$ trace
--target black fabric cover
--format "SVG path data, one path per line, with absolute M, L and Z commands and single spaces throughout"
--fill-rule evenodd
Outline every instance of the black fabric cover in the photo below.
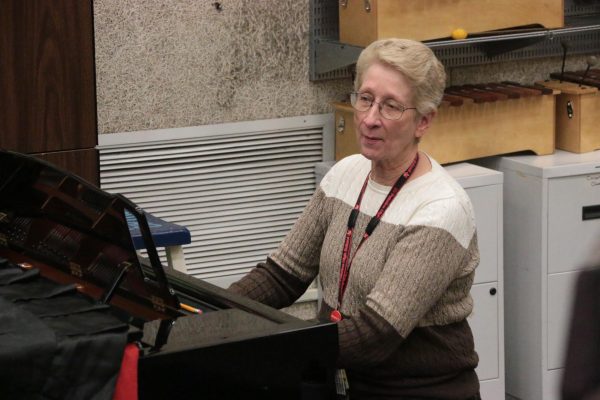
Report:
M 0 259 L 0 399 L 15 399 L 40 400 L 52 399 L 73 400 L 88 399 L 97 400 L 112 399 L 113 392 L 127 338 L 128 326 L 112 315 L 108 306 L 98 304 L 77 292 L 73 285 L 59 285 L 41 277 L 36 269 L 27 271 Z

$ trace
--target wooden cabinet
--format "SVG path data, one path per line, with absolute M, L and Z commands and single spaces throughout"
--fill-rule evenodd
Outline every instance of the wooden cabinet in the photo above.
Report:
M 97 143 L 93 29 L 93 13 L 91 0 L 61 0 L 51 1 L 29 0 L 3 0 L 0 9 L 0 129 L 0 148 L 37 155 L 85 178 L 98 185 L 98 165 L 95 147 Z
M 564 27 L 564 0 L 455 0 L 450 2 L 445 0 L 431 0 L 425 5 L 419 0 L 372 0 L 368 1 L 346 0 L 339 3 L 339 19 L 340 42 L 365 47 L 375 40 L 393 37 L 397 37 L 423 41 L 448 38 L 456 28 L 462 28 L 470 35 L 479 33 L 532 25 L 548 28 Z

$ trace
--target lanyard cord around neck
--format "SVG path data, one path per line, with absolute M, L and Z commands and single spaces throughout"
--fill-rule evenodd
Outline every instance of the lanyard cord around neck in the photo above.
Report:
M 408 167 L 391 188 L 376 214 L 370 220 L 352 258 L 350 257 L 353 233 L 357 218 L 359 214 L 361 202 L 368 183 L 370 174 L 366 178 L 358 197 L 355 205 L 350 214 L 347 225 L 347 230 L 342 251 L 342 255 L 339 282 L 337 307 L 330 313 L 330 319 L 334 322 L 340 321 L 342 317 L 340 309 L 348 282 L 351 265 L 354 257 L 362 245 L 371 235 L 379 223 L 383 215 L 397 194 L 412 174 L 418 162 L 419 156 L 417 151 L 416 156 Z

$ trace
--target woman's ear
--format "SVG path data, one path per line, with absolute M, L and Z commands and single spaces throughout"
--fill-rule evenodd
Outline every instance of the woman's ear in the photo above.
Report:
M 417 123 L 417 128 L 415 133 L 415 137 L 419 139 L 424 136 L 436 114 L 436 111 L 432 111 L 427 114 L 418 116 L 419 119 Z

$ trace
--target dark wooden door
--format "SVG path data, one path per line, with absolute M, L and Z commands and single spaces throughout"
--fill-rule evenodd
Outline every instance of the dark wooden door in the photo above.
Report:
M 96 177 L 92 182 L 97 184 L 97 158 L 94 148 L 97 143 L 92 0 L 0 0 L 0 147 L 25 153 L 35 153 L 47 159 L 56 160 L 57 165 L 88 177 Z M 82 173 L 77 166 L 83 167 L 86 172 Z M 53 152 L 61 152 L 55 155 L 47 155 Z M 69 159 L 68 164 L 60 161 Z

